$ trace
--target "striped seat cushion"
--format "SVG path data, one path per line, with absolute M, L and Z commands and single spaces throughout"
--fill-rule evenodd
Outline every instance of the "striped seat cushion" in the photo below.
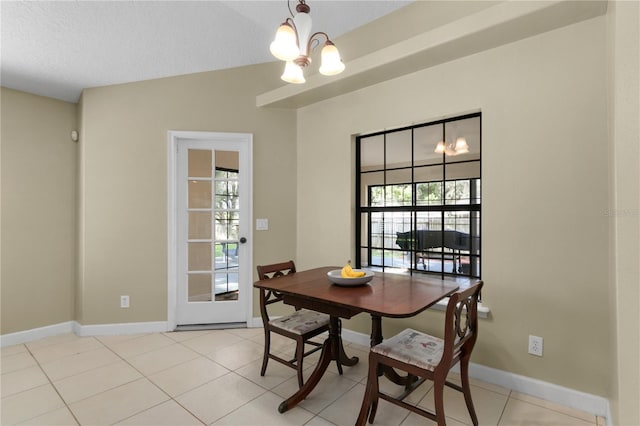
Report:
M 423 369 L 433 371 L 440 361 L 442 357 L 445 342 L 441 339 L 412 329 L 406 329 L 396 335 L 373 347 L 370 349 L 374 352 Z
M 307 332 L 329 324 L 329 316 L 325 314 L 305 309 L 302 309 L 290 315 L 284 316 L 270 321 L 269 324 L 275 327 L 297 334 L 303 334 Z

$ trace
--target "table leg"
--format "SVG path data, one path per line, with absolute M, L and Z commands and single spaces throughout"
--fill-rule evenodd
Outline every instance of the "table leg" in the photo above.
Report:
M 338 320 L 338 333 L 336 337 L 338 340 L 338 360 L 339 364 L 349 366 L 354 366 L 359 360 L 357 356 L 349 358 L 346 354 L 344 349 L 343 342 L 341 336 L 341 322 L 342 321 Z
M 357 357 L 348 358 L 344 351 L 340 334 L 340 321 L 338 317 L 330 316 L 329 337 L 325 340 L 323 344 L 319 361 L 311 375 L 300 389 L 294 394 L 280 404 L 278 408 L 279 413 L 283 413 L 294 407 L 300 402 L 305 399 L 308 395 L 316 386 L 327 369 L 332 360 L 337 360 L 341 363 L 348 366 L 355 365 L 358 361 Z

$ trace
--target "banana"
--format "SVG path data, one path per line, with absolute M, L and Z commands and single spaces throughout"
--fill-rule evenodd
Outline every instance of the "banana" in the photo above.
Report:
M 351 261 L 349 260 L 345 266 L 341 269 L 341 277 L 346 278 L 356 278 L 365 276 L 365 272 L 361 271 L 354 271 L 351 266 Z

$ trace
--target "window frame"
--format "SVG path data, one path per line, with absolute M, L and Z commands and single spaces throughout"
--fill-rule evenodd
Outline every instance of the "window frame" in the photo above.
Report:
M 381 249 L 384 253 L 381 265 L 371 266 L 383 270 L 396 267 L 386 265 L 384 258 L 385 250 L 398 251 L 397 247 L 387 248 L 383 240 L 381 248 L 372 246 L 372 213 L 397 212 L 407 213 L 411 221 L 410 232 L 414 232 L 418 228 L 417 215 L 422 212 L 440 212 L 442 239 L 446 230 L 445 219 L 446 212 L 469 211 L 469 227 L 470 249 L 467 254 L 458 254 L 472 261 L 477 258 L 477 268 L 470 267 L 468 273 L 455 271 L 445 272 L 445 259 L 447 255 L 455 256 L 455 252 L 450 253 L 440 250 L 440 271 L 431 271 L 418 269 L 415 246 L 411 247 L 408 274 L 424 273 L 446 277 L 480 278 L 482 270 L 482 237 L 481 233 L 482 207 L 482 113 L 477 112 L 404 127 L 360 135 L 356 136 L 355 186 L 355 239 L 356 243 L 355 266 L 362 267 L 362 253 L 365 249 L 370 263 L 372 251 Z M 415 130 L 426 126 L 442 126 L 442 140 L 446 140 L 446 124 L 474 118 L 478 118 L 479 145 L 477 158 L 457 160 L 443 153 L 440 162 L 429 163 L 429 166 L 442 166 L 442 172 L 438 180 L 416 181 L 415 170 L 425 165 L 415 165 L 414 153 L 415 141 Z M 400 183 L 396 181 L 387 183 L 387 172 L 400 170 L 387 164 L 387 135 L 406 131 L 411 131 L 411 165 L 400 169 L 411 169 L 411 182 Z M 421 184 L 440 183 L 444 189 L 450 182 L 468 181 L 471 187 L 467 204 L 448 204 L 444 198 L 445 190 L 442 191 L 442 199 L 440 204 L 419 204 L 417 197 L 417 186 Z M 407 185 L 411 193 L 410 205 L 386 206 L 384 202 L 386 190 L 382 190 L 383 206 L 372 206 L 371 192 L 374 187 L 386 188 L 393 185 L 398 186 Z M 369 171 L 362 171 L 362 141 L 377 136 L 383 136 L 384 161 L 381 168 Z M 466 163 L 478 163 L 478 176 L 455 179 L 447 179 L 447 167 Z M 383 184 L 374 184 L 362 189 L 362 175 L 369 173 L 378 173 L 383 172 Z M 363 242 L 363 217 L 366 213 L 367 219 L 366 242 Z M 477 179 L 479 194 L 474 194 L 473 183 Z M 475 223 L 478 229 L 474 237 L 473 227 Z M 362 195 L 366 195 L 366 206 L 362 201 Z M 386 234 L 383 229 L 382 236 L 384 240 Z M 368 194 L 361 194 L 364 189 Z M 387 222 L 383 220 L 383 227 Z

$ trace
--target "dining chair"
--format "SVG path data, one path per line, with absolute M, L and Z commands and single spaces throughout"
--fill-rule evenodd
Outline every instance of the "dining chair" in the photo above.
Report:
M 261 376 L 265 375 L 269 358 L 297 370 L 298 386 L 303 387 L 303 358 L 322 349 L 322 343 L 316 342 L 309 339 L 329 330 L 329 315 L 310 310 L 297 308 L 293 313 L 271 319 L 268 310 L 268 306 L 282 301 L 282 295 L 274 291 L 264 289 L 260 289 L 260 309 L 264 327 L 265 339 L 263 361 L 261 371 Z M 292 339 L 296 342 L 295 358 L 287 360 L 270 352 L 271 332 Z M 296 272 L 294 261 L 290 261 L 274 264 L 257 266 L 258 278 L 262 280 L 267 279 L 276 279 L 281 276 L 292 274 Z M 342 375 L 342 366 L 337 360 L 338 372 Z M 313 346 L 313 348 L 305 352 L 305 345 Z
M 439 426 L 446 425 L 443 394 L 445 385 L 463 393 L 467 408 L 474 426 L 479 424 L 471 396 L 468 374 L 469 361 L 477 336 L 477 304 L 483 281 L 478 281 L 473 285 L 457 292 L 450 296 L 445 315 L 443 339 L 411 329 L 407 329 L 377 345 L 370 348 L 368 380 L 361 408 L 356 425 L 364 425 L 368 414 L 370 423 L 374 422 L 379 399 L 380 398 L 435 421 Z M 382 366 L 388 366 L 408 373 L 414 380 L 411 384 L 407 385 L 403 393 L 396 397 L 379 391 L 378 372 Z M 404 402 L 405 398 L 426 380 L 433 381 L 435 413 Z M 461 385 L 446 381 L 449 370 L 459 362 L 460 366 Z

